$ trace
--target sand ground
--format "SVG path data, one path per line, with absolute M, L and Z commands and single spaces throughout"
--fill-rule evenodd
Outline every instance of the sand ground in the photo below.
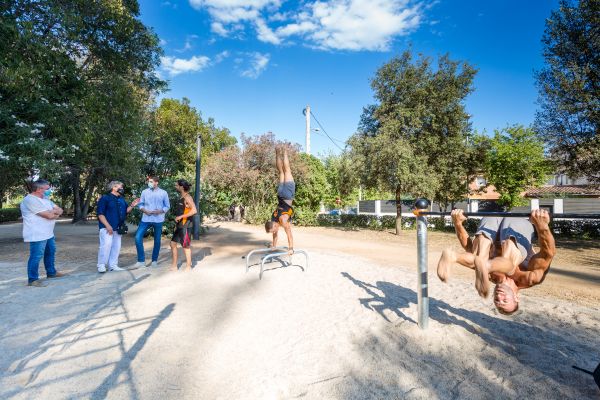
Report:
M 496 313 L 490 299 L 482 300 L 475 292 L 470 271 L 457 269 L 448 285 L 438 282 L 434 267 L 442 247 L 456 244 L 452 234 L 430 233 L 430 328 L 424 332 L 416 324 L 416 243 L 414 231 L 398 237 L 387 232 L 350 231 L 328 228 L 295 228 L 296 248 L 308 250 L 311 262 L 307 267 L 302 256 L 293 256 L 291 267 L 272 262 L 260 281 L 256 265 L 247 274 L 242 256 L 269 239 L 259 227 L 228 222 L 213 222 L 207 234 L 194 244 L 194 271 L 168 272 L 168 241 L 164 239 L 159 268 L 96 274 L 97 236 L 96 225 L 57 224 L 58 268 L 71 272 L 69 277 L 51 281 L 47 288 L 27 288 L 25 267 L 28 250 L 20 240 L 20 224 L 0 225 L 0 398 L 5 399 L 293 399 L 594 399 L 600 394 L 591 377 L 571 369 L 573 364 L 592 370 L 600 360 L 600 244 L 581 241 L 559 242 L 559 253 L 544 284 L 523 293 L 521 312 L 509 318 Z M 133 236 L 124 239 L 120 265 L 135 263 Z

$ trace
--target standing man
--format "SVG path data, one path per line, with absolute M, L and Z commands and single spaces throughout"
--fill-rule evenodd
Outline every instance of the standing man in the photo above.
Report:
M 98 254 L 98 261 L 97 266 L 98 272 L 103 273 L 107 271 L 107 266 L 109 271 L 123 271 L 124 269 L 118 267 L 118 260 L 121 247 L 121 237 L 123 232 L 121 227 L 124 226 L 126 216 L 141 200 L 136 198 L 129 207 L 123 197 L 124 193 L 123 183 L 119 181 L 111 181 L 106 188 L 111 192 L 102 196 L 97 205 L 97 211 L 99 227 L 99 238 L 100 242 Z
M 284 230 L 288 240 L 288 254 L 291 255 L 294 253 L 293 246 L 293 239 L 291 227 L 291 222 L 294 212 L 292 205 L 295 194 L 295 184 L 290 165 L 287 149 L 279 146 L 276 150 L 276 164 L 279 174 L 279 183 L 277 192 L 278 202 L 277 207 L 273 213 L 271 219 L 265 223 L 265 231 L 273 235 L 272 247 L 276 247 L 278 239 L 278 232 L 280 225 Z
M 39 279 L 39 263 L 43 257 L 47 278 L 58 278 L 66 275 L 65 273 L 57 272 L 55 268 L 55 254 L 56 250 L 54 234 L 54 228 L 56 220 L 62 215 L 63 210 L 48 199 L 52 192 L 49 182 L 45 180 L 39 179 L 33 182 L 31 192 L 25 197 L 20 206 L 21 212 L 23 219 L 23 234 L 24 242 L 29 243 L 30 249 L 30 254 L 27 267 L 28 271 L 28 286 L 43 287 L 49 285 Z
M 159 254 L 161 242 L 162 228 L 166 213 L 170 210 L 170 205 L 168 195 L 166 191 L 158 187 L 159 182 L 159 178 L 155 176 L 151 176 L 148 180 L 148 188 L 143 191 L 141 195 L 140 208 L 143 214 L 142 219 L 138 228 L 135 239 L 138 260 L 136 267 L 146 266 L 143 242 L 144 236 L 148 229 L 152 227 L 154 236 L 154 245 L 152 255 L 152 267 L 158 267 L 157 261 Z

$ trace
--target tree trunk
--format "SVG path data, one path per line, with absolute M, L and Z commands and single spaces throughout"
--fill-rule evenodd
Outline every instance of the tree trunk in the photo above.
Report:
M 396 235 L 400 235 L 400 231 L 402 230 L 402 212 L 401 191 L 400 186 L 399 184 L 396 188 L 395 196 L 396 206 L 396 214 L 395 233 Z
M 80 181 L 79 170 L 73 169 L 71 174 L 72 178 L 71 179 L 73 195 L 74 196 L 73 201 L 73 216 L 72 223 L 75 223 L 81 220 L 82 210 L 82 204 L 80 191 L 79 184 Z

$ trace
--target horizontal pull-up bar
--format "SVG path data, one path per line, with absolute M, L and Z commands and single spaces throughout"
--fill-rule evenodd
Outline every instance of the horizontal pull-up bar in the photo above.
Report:
M 528 218 L 532 214 L 529 212 L 496 212 L 482 211 L 480 212 L 466 212 L 462 213 L 467 217 L 521 217 Z M 600 214 L 565 213 L 550 213 L 550 217 L 553 219 L 600 219 Z M 418 216 L 450 216 L 451 212 L 432 212 L 416 209 L 412 212 Z
M 481 211 L 479 212 L 464 212 L 464 215 L 468 217 L 522 217 L 526 218 L 530 216 L 532 212 L 501 212 Z M 438 212 L 426 211 L 429 207 L 430 204 L 428 200 L 422 198 L 416 200 L 413 212 L 416 216 L 450 216 L 451 212 Z M 550 213 L 551 218 L 556 219 L 600 219 L 600 213 L 594 214 L 572 213 Z

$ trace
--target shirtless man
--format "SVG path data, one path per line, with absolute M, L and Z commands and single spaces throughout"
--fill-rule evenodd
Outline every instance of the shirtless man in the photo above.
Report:
M 265 229 L 267 233 L 272 233 L 273 237 L 272 243 L 272 247 L 276 247 L 278 238 L 278 232 L 280 225 L 284 230 L 288 239 L 288 254 L 292 255 L 294 251 L 293 248 L 293 240 L 291 228 L 291 221 L 294 214 L 292 204 L 295 193 L 295 185 L 290 166 L 287 149 L 280 147 L 276 149 L 276 163 L 279 174 L 279 184 L 277 193 L 278 197 L 278 203 L 277 207 L 273 213 L 271 219 L 265 223 Z
M 438 265 L 438 275 L 442 281 L 446 281 L 449 274 L 449 267 L 455 262 L 472 269 L 476 272 L 476 288 L 481 297 L 487 297 L 491 279 L 496 285 L 494 291 L 494 303 L 499 312 L 510 315 L 517 311 L 519 300 L 518 291 L 542 283 L 548 271 L 555 252 L 555 242 L 549 227 L 549 213 L 545 210 L 534 210 L 528 221 L 522 218 L 483 218 L 475 237 L 471 243 L 462 223 L 466 218 L 461 210 L 454 210 L 452 215 L 456 231 L 462 246 L 468 253 L 459 255 L 449 249 L 444 251 Z M 537 232 L 540 251 L 536 254 L 531 245 L 534 227 Z

